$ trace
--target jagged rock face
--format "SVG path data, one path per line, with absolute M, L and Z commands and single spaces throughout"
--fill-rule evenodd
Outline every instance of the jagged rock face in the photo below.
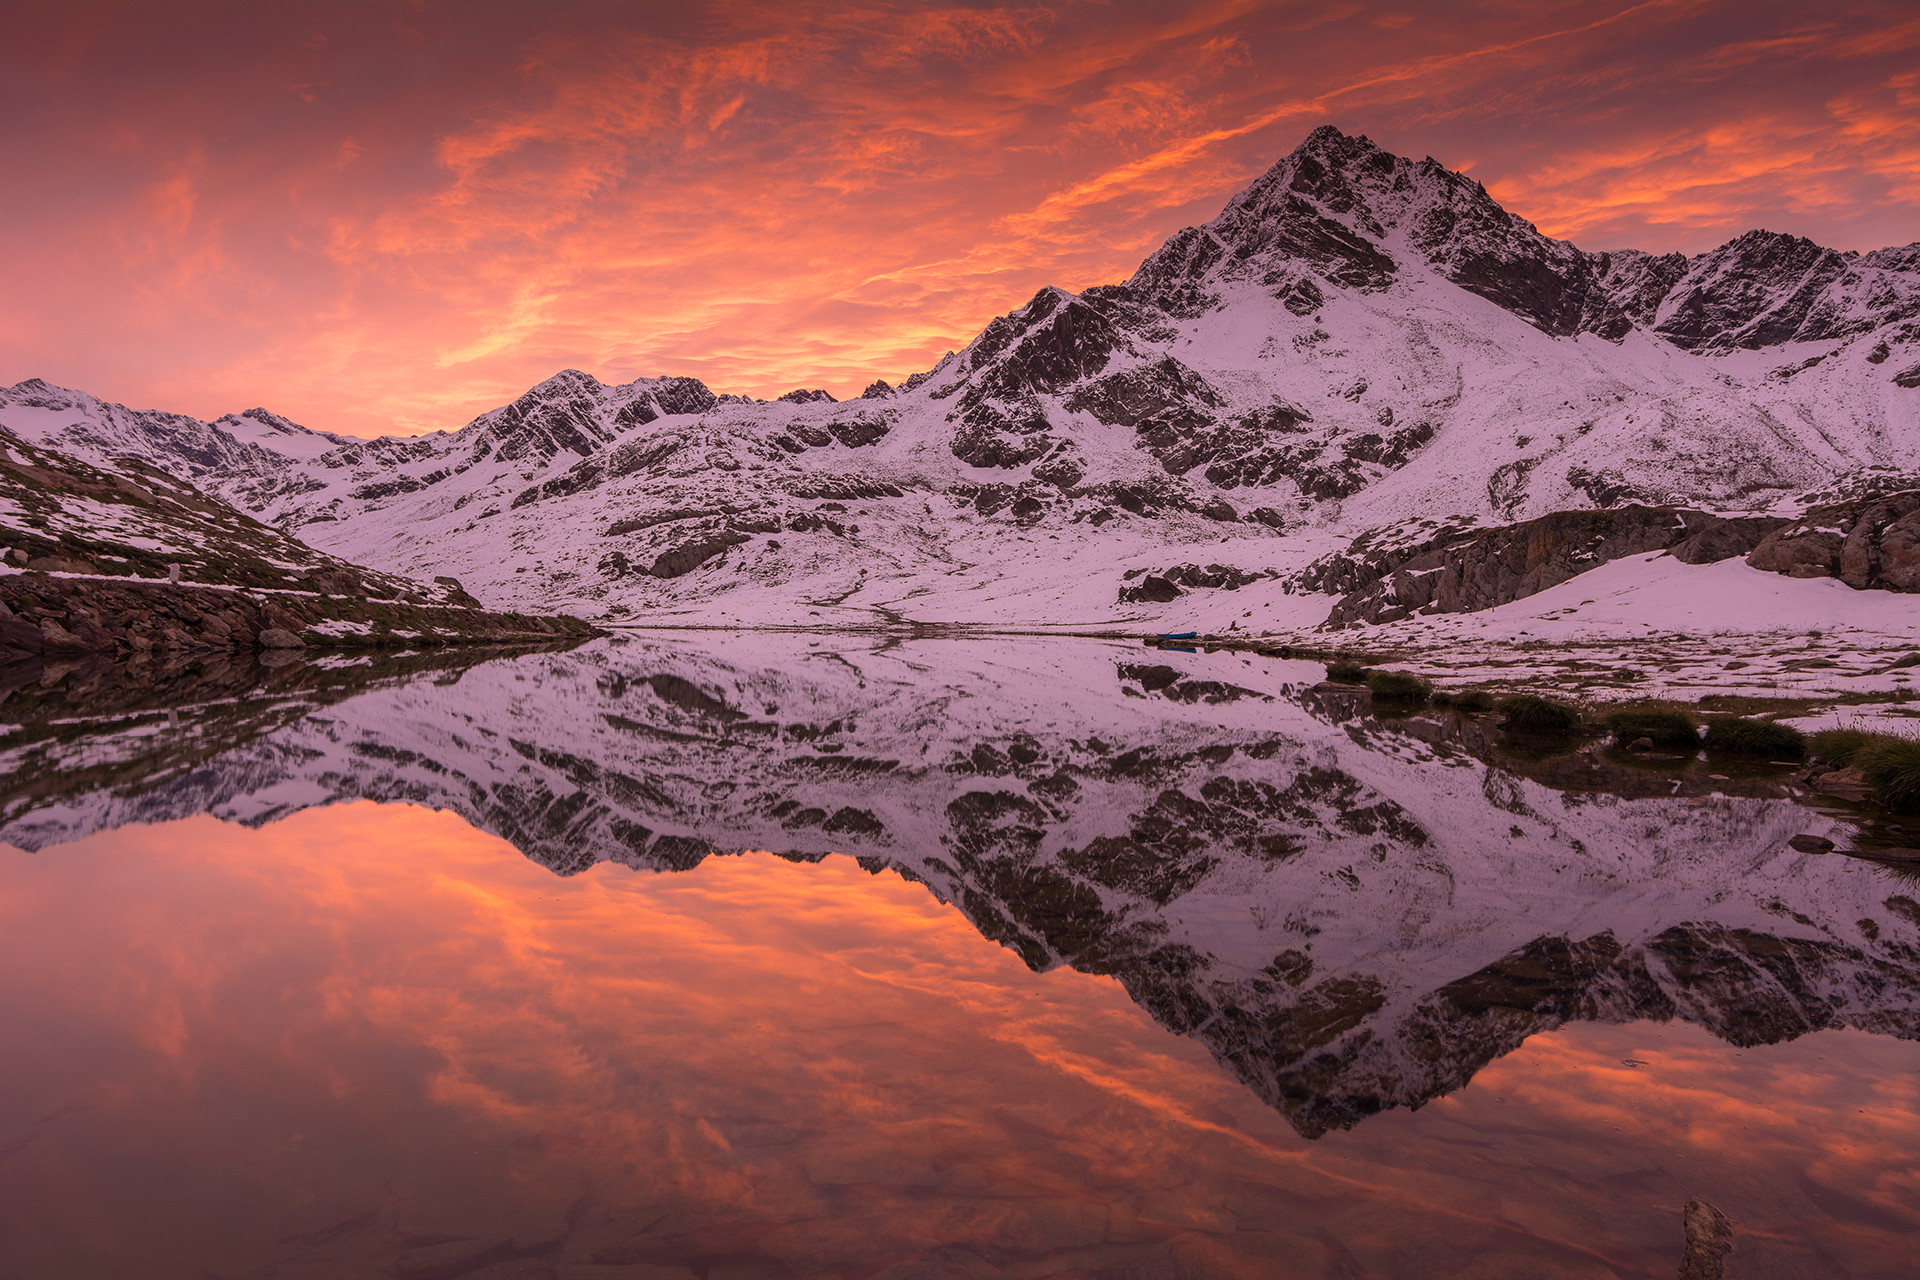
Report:
M 1779 233 L 1753 232 L 1696 259 L 1622 251 L 1594 254 L 1541 234 L 1465 176 L 1323 127 L 1225 206 L 1212 222 L 1176 233 L 1125 284 L 1040 292 L 931 369 L 842 404 L 806 388 L 767 403 L 714 393 L 693 378 L 645 378 L 613 387 L 569 369 L 453 434 L 359 442 L 309 431 L 261 409 L 209 423 L 129 410 L 32 381 L 0 393 L 0 426 L 95 465 L 129 454 L 339 556 L 421 578 L 452 572 L 492 606 L 529 604 L 608 617 L 691 607 L 794 622 L 831 606 L 939 621 L 1095 621 L 1017 614 L 1019 593 L 990 587 L 1016 573 L 1041 588 L 1065 573 L 1113 575 L 1077 598 L 1111 611 L 1120 557 L 1201 539 L 1228 542 L 1210 556 L 1248 572 L 1299 567 L 1362 532 L 1415 520 L 1513 523 L 1576 507 L 1673 506 L 1752 514 L 1880 466 L 1920 472 L 1920 245 L 1843 255 Z M 749 526 L 791 534 L 732 543 L 677 574 L 632 571 Z M 707 524 L 675 527 L 680 511 L 707 511 Z M 805 503 L 862 504 L 829 515 Z M 1056 560 L 1023 550 L 1045 539 Z
M 1345 553 L 1316 563 L 1302 575 L 1302 586 L 1339 588 L 1347 593 L 1333 608 L 1323 625 L 1329 629 L 1394 621 L 1418 614 L 1474 612 L 1530 596 L 1604 563 L 1627 556 L 1665 550 L 1689 565 L 1712 563 L 1750 552 L 1789 523 L 1782 518 L 1725 519 L 1697 511 L 1630 506 L 1615 510 L 1561 512 L 1523 523 L 1483 530 L 1449 529 L 1417 542 L 1382 548 L 1360 540 Z
M 1688 259 L 1681 254 L 1654 255 L 1634 250 L 1623 250 L 1595 255 L 1595 262 L 1601 284 L 1624 315 L 1643 328 L 1652 326 L 1662 303 L 1676 284 L 1688 271 Z
M 1753 549 L 1746 562 L 1754 567 L 1799 578 L 1835 577 L 1858 589 L 1876 588 L 1904 592 L 1920 591 L 1920 489 L 1813 508 L 1802 518 L 1779 528 Z
M 1308 691 L 1309 663 L 1248 667 L 1236 655 L 1162 654 L 1088 642 L 841 641 L 823 653 L 817 638 L 764 636 L 752 640 L 600 641 L 576 650 L 358 684 L 352 694 L 296 658 L 274 670 L 274 696 L 191 700 L 175 730 L 151 681 L 112 682 L 97 664 L 60 681 L 0 679 L 9 718 L 23 725 L 0 750 L 13 785 L 0 812 L 0 839 L 36 850 L 119 823 L 211 812 L 236 821 L 268 822 L 301 805 L 355 797 L 452 809 L 562 875 L 611 858 L 648 872 L 682 872 L 717 852 L 767 848 L 804 862 L 838 850 L 920 882 L 1038 970 L 1061 964 L 1110 975 L 1170 1030 L 1194 1037 L 1309 1137 L 1448 1092 L 1531 1034 L 1572 1019 L 1686 1018 L 1741 1046 L 1841 1025 L 1911 1038 L 1920 1032 L 1920 911 L 1900 882 L 1788 844 L 1796 833 L 1836 829 L 1771 782 L 1710 779 L 1706 762 L 1680 763 L 1671 776 L 1613 765 L 1599 748 L 1522 766 L 1495 752 L 1491 727 L 1452 715 L 1386 722 Z
M 1571 245 L 1541 236 L 1532 225 L 1500 208 L 1480 185 L 1430 159 L 1418 163 L 1385 152 L 1367 140 L 1324 127 L 1313 132 L 1296 151 L 1234 200 L 1214 223 L 1182 232 L 1145 263 L 1129 284 L 1137 292 L 1178 310 L 1217 301 L 1210 282 L 1255 279 L 1287 298 L 1307 299 L 1322 292 L 1321 283 L 1365 290 L 1385 290 L 1399 268 L 1388 241 L 1406 246 L 1447 279 L 1558 337 L 1590 332 L 1615 341 L 1634 326 L 1601 279 L 1603 266 Z
M 1655 310 L 1653 331 L 1682 349 L 1716 351 L 1848 338 L 1920 315 L 1920 280 L 1915 273 L 1918 246 L 1880 250 L 1865 256 L 1842 254 L 1799 237 L 1755 230 L 1692 261 Z

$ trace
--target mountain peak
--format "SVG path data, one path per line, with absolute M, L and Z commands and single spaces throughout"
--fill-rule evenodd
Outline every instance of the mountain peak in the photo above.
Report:
M 1221 285 L 1252 281 L 1274 288 L 1277 297 L 1301 315 L 1316 308 L 1325 288 L 1380 293 L 1402 278 L 1409 257 L 1461 288 L 1488 299 L 1555 337 L 1591 332 L 1617 342 L 1634 324 L 1600 284 L 1597 267 L 1573 245 L 1551 239 L 1501 207 L 1480 183 L 1429 158 L 1418 162 L 1390 153 L 1368 139 L 1324 125 L 1242 192 L 1210 224 L 1178 233 L 1137 273 L 1132 285 L 1177 313 L 1195 314 L 1219 303 Z
M 592 393 L 602 390 L 604 386 L 598 379 L 589 374 L 574 368 L 565 368 L 532 387 L 525 395 L 536 395 L 543 392 L 551 391 L 566 395 L 576 394 L 581 392 Z

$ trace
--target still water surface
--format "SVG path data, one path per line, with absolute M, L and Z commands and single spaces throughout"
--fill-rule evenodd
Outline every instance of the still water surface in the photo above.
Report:
M 1910 1276 L 1920 1241 L 1920 909 L 1915 885 L 1869 862 L 1792 853 L 1789 835 L 1850 828 L 1789 798 L 1777 775 L 1698 760 L 1650 768 L 1597 749 L 1546 751 L 1456 717 L 1388 721 L 1311 686 L 1317 667 L 1082 642 L 998 644 L 713 637 L 619 642 L 469 665 L 39 672 L 8 695 L 0 873 L 0 1274 L 12 1277 L 733 1277 L 1142 1276 L 1620 1277 L 1673 1275 L 1685 1200 L 1708 1198 L 1737 1222 L 1730 1276 Z

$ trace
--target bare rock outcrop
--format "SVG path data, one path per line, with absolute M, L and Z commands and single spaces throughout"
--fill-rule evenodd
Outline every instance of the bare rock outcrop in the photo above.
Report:
M 1371 551 L 1357 542 L 1349 554 L 1311 566 L 1301 585 L 1331 584 L 1349 589 L 1322 625 L 1328 629 L 1394 621 L 1417 614 L 1474 612 L 1524 598 L 1620 557 L 1664 551 L 1689 564 L 1711 563 L 1747 553 L 1787 522 L 1765 517 L 1725 518 L 1694 510 L 1632 505 L 1614 509 L 1558 512 L 1526 522 L 1492 528 L 1445 531 L 1428 540 L 1388 552 Z
M 1800 578 L 1834 577 L 1857 589 L 1880 589 L 1904 592 L 1920 591 L 1920 489 L 1815 507 L 1800 519 L 1772 532 L 1753 549 L 1746 562 L 1756 568 Z

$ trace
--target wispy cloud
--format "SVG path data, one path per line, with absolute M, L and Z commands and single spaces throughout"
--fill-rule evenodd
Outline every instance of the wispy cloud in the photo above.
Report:
M 1756 224 L 1855 248 L 1911 238 L 1920 201 L 1920 15 L 1891 0 L 1818 7 L 1726 0 L 1417 6 L 1213 2 L 1023 6 L 755 0 L 673 14 L 650 7 L 485 7 L 426 0 L 401 6 L 202 6 L 186 21 L 135 5 L 37 11 L 19 35 L 47 56 L 12 80 L 23 108 L 0 117 L 0 156 L 17 176 L 0 220 L 15 265 L 0 282 L 0 377 L 49 376 L 130 401 L 212 414 L 262 401 L 318 426 L 366 433 L 454 426 L 567 364 L 613 379 L 676 371 L 763 396 L 806 384 L 846 392 L 923 367 L 1047 283 L 1076 288 L 1122 278 L 1171 231 L 1207 216 L 1320 122 L 1367 133 L 1389 148 L 1467 168 L 1520 215 L 1589 246 L 1700 250 Z

